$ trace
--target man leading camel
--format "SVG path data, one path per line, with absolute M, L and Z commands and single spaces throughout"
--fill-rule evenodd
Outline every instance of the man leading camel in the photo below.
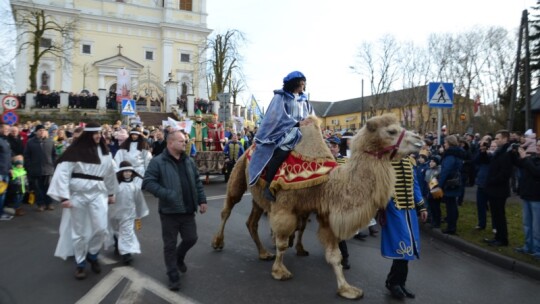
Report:
M 295 71 L 288 74 L 283 80 L 283 88 L 279 90 L 274 90 L 274 96 L 271 102 L 255 137 L 256 148 L 252 155 L 252 159 L 248 167 L 249 177 L 249 185 L 254 185 L 257 181 L 265 167 L 267 168 L 265 179 L 267 183 L 264 193 L 264 198 L 271 201 L 275 201 L 275 197 L 269 188 L 270 184 L 279 168 L 290 152 L 299 142 L 302 137 L 299 127 L 305 124 L 305 119 L 308 115 L 313 114 L 313 109 L 304 92 L 306 82 L 306 78 L 300 71 Z

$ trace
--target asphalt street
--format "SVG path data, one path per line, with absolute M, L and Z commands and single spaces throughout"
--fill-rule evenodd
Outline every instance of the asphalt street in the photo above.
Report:
M 171 292 L 166 288 L 167 280 L 163 264 L 161 234 L 156 199 L 147 193 L 146 198 L 151 211 L 138 234 L 142 250 L 130 267 L 123 266 L 111 251 L 103 251 L 100 257 L 104 269 L 100 275 L 89 272 L 86 280 L 78 281 L 74 279 L 74 259 L 64 261 L 53 256 L 58 237 L 61 209 L 39 213 L 26 204 L 27 215 L 0 224 L 0 304 L 55 303 L 343 303 L 351 302 L 336 295 L 336 280 L 332 270 L 325 261 L 323 250 L 316 237 L 317 223 L 314 219 L 309 223 L 304 236 L 305 247 L 311 254 L 307 257 L 297 257 L 292 249 L 287 252 L 285 263 L 294 276 L 290 281 L 275 281 L 270 274 L 272 262 L 258 261 L 256 248 L 250 237 L 245 225 L 251 206 L 251 198 L 248 193 L 233 211 L 225 231 L 225 249 L 220 252 L 214 251 L 210 244 L 219 224 L 225 189 L 222 177 L 212 177 L 210 185 L 204 185 L 209 200 L 209 209 L 206 214 L 197 216 L 199 241 L 187 256 L 188 273 L 181 276 L 181 292 Z M 416 299 L 404 302 L 477 304 L 488 303 L 538 303 L 540 282 L 493 265 L 468 254 L 424 233 L 421 240 L 421 259 L 410 263 L 407 286 L 417 294 Z M 359 303 L 400 303 L 389 296 L 384 284 L 391 262 L 381 257 L 379 249 L 380 237 L 369 237 L 366 241 L 348 240 L 352 268 L 344 273 L 349 283 L 363 289 L 365 294 Z M 272 249 L 267 219 L 263 217 L 259 226 L 261 238 L 266 247 Z

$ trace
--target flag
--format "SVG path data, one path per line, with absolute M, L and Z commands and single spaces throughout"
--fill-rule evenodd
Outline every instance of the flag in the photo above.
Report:
M 260 124 L 260 122 L 264 116 L 254 96 L 255 95 L 252 95 L 251 100 L 251 104 L 252 112 L 254 116 L 254 121 L 258 124 Z
M 481 116 L 481 111 L 480 106 L 482 105 L 481 101 L 480 96 L 478 93 L 475 97 L 474 104 L 473 113 L 474 111 L 474 117 L 478 117 Z
M 117 98 L 116 102 L 121 103 L 123 99 L 130 99 L 131 93 L 131 80 L 130 71 L 125 69 L 126 68 L 122 68 L 117 70 L 117 86 L 116 90 Z
M 191 131 L 193 121 L 189 120 L 181 121 L 177 121 L 169 117 L 168 116 L 168 120 L 165 122 L 165 121 L 161 122 L 165 125 L 165 124 L 169 126 L 174 130 L 183 130 L 187 133 L 190 133 Z

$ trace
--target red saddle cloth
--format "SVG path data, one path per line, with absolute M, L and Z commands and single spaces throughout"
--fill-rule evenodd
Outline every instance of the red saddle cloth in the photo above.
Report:
M 318 159 L 304 156 L 292 150 L 287 158 L 279 168 L 270 186 L 270 190 L 275 194 L 278 190 L 282 189 L 286 190 L 293 189 L 299 189 L 311 187 L 327 182 L 329 177 L 328 175 L 332 169 L 338 166 L 338 164 L 334 159 L 322 158 Z M 266 168 L 262 173 L 258 181 L 262 187 L 266 184 L 265 178 L 266 172 Z M 256 147 L 252 145 L 246 152 L 248 160 L 251 160 L 251 155 Z

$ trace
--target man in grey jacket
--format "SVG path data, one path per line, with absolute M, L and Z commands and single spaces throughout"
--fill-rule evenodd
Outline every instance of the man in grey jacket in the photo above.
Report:
M 145 172 L 142 188 L 151 193 L 159 199 L 159 209 L 164 247 L 164 257 L 169 279 L 169 289 L 176 291 L 180 289 L 179 272 L 184 273 L 188 270 L 184 261 L 187 252 L 196 242 L 198 238 L 196 229 L 195 214 L 200 207 L 200 213 L 205 213 L 207 209 L 206 198 L 196 165 L 186 154 L 186 139 L 180 131 L 172 131 L 167 137 L 167 148 L 160 154 L 151 160 Z M 177 246 L 177 238 L 179 232 L 183 241 Z
M 43 125 L 37 125 L 34 130 L 34 136 L 30 139 L 28 141 L 24 151 L 25 168 L 27 172 L 31 189 L 35 192 L 36 198 L 36 203 L 38 207 L 38 211 L 53 210 L 54 208 L 51 203 L 51 198 L 47 196 L 47 193 L 51 178 L 54 172 L 54 163 L 56 160 L 56 152 L 54 143 L 51 139 L 47 137 L 47 131 Z

